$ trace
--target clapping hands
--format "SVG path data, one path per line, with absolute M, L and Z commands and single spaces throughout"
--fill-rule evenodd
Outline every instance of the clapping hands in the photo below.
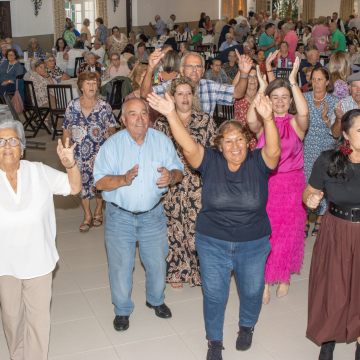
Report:
M 260 89 L 260 101 L 258 101 L 255 97 L 254 102 L 256 110 L 260 116 L 264 119 L 268 119 L 272 117 L 273 113 L 273 105 L 269 97 L 264 95 L 264 91 Z
M 258 81 L 260 85 L 260 91 L 262 91 L 264 92 L 268 85 L 266 78 L 266 74 L 263 74 L 263 76 L 261 72 L 258 64 L 256 68 L 257 70 L 257 75 Z

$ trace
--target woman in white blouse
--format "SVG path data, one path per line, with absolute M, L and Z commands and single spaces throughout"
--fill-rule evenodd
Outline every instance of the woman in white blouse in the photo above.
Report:
M 62 163 L 66 167 L 67 174 L 56 170 L 41 163 L 21 160 L 25 145 L 25 136 L 22 124 L 18 121 L 8 119 L 0 121 L 0 216 L 1 220 L 0 231 L 1 235 L 0 248 L 0 299 L 3 324 L 11 359 L 32 359 L 47 360 L 50 328 L 50 310 L 52 273 L 59 258 L 55 244 L 56 226 L 53 195 L 74 195 L 80 192 L 82 185 L 81 175 L 73 156 L 75 144 L 70 148 L 68 138 L 64 148 L 59 138 L 57 152 Z

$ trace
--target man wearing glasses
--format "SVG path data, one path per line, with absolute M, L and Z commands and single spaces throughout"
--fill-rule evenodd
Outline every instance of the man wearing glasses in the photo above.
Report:
M 188 77 L 197 84 L 197 90 L 201 100 L 203 108 L 203 112 L 207 113 L 212 116 L 217 104 L 232 106 L 234 103 L 234 99 L 241 98 L 245 95 L 247 84 L 248 75 L 251 69 L 252 61 L 249 57 L 239 54 L 236 49 L 236 54 L 238 58 L 240 75 L 239 80 L 236 84 L 230 85 L 221 84 L 211 80 L 202 79 L 205 69 L 205 60 L 200 54 L 193 52 L 187 54 L 181 59 L 180 70 L 181 75 Z M 164 56 L 160 49 L 156 49 L 149 57 L 149 63 L 145 77 L 141 87 L 141 97 L 146 99 L 147 95 L 152 92 L 164 97 L 165 91 L 171 80 L 163 82 L 155 86 L 151 84 L 153 69 Z

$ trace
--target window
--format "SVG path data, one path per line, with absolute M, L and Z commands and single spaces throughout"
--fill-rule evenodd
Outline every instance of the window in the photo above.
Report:
M 95 34 L 95 0 L 72 0 L 72 2 L 65 2 L 65 9 L 66 17 L 70 18 L 74 22 L 76 30 L 81 31 L 82 24 L 84 19 L 87 18 L 90 20 L 90 24 L 89 29 L 91 34 Z

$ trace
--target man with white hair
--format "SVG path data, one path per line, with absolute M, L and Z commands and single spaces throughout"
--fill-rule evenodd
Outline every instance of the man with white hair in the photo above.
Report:
M 167 22 L 167 26 L 166 26 L 169 30 L 169 31 L 173 30 L 175 23 L 176 17 L 173 13 L 168 20 Z
M 276 29 L 278 28 L 278 24 L 280 21 L 281 20 L 277 17 L 277 13 L 275 12 L 273 12 L 271 18 L 270 16 L 267 20 L 267 23 L 271 23 L 274 24 Z
M 236 23 L 239 24 L 243 21 L 246 21 L 246 24 L 249 28 L 250 26 L 247 20 L 243 15 L 243 10 L 239 10 L 238 12 L 239 16 L 234 19 L 238 22 Z
M 17 51 L 20 58 L 23 58 L 23 53 L 20 47 L 21 46 L 19 46 L 15 44 L 13 44 L 13 42 L 12 38 L 9 37 L 5 39 L 6 43 L 10 45 L 12 49 L 15 49 Z
M 156 14 L 155 19 L 156 24 L 154 25 L 153 26 L 151 22 L 149 22 L 149 26 L 153 28 L 152 29 L 156 31 L 157 39 L 159 39 L 161 35 L 163 35 L 165 27 L 165 24 L 163 20 L 162 21 L 159 15 L 157 15 Z
M 6 43 L 2 43 L 0 47 L 1 48 L 0 57 L 0 64 L 5 61 L 7 60 L 5 56 L 7 50 L 11 49 L 11 46 L 10 45 Z
M 236 34 L 235 38 L 238 43 L 242 44 L 250 34 L 250 29 L 246 20 L 243 20 L 235 26 L 234 31 L 237 35 Z
M 214 32 L 215 32 L 214 41 L 214 45 L 215 43 L 217 47 L 217 45 L 223 28 L 227 23 L 228 17 L 228 15 L 224 14 L 221 16 L 221 20 L 217 21 L 215 25 Z
M 95 54 L 95 58 L 98 62 L 102 64 L 104 63 L 105 51 L 102 46 L 103 45 L 101 40 L 98 38 L 97 37 L 94 41 L 94 45 L 91 51 Z
M 293 29 L 293 25 L 289 24 L 290 23 L 286 23 L 282 26 L 282 30 L 285 36 L 284 37 L 284 41 L 285 41 L 289 44 L 288 51 L 290 55 L 291 56 L 295 58 L 295 54 L 298 42 L 298 38 L 297 35 Z

